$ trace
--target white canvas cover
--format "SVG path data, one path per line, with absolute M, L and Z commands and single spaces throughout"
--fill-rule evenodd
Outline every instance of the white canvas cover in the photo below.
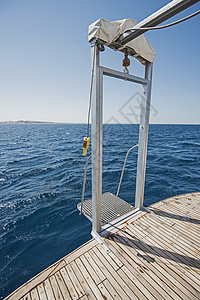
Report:
M 113 41 L 114 41 L 126 30 L 134 27 L 137 23 L 137 22 L 132 19 L 125 19 L 112 22 L 109 22 L 103 19 L 99 19 L 93 23 L 89 26 L 88 38 L 89 42 L 90 42 L 95 39 L 99 39 L 103 41 L 107 46 L 111 45 Z M 148 41 L 144 36 L 145 35 L 141 35 L 129 42 L 127 44 L 120 48 L 120 50 L 127 48 L 132 49 L 134 54 L 132 55 L 135 57 L 143 64 L 147 61 L 153 63 L 156 53 L 154 49 Z

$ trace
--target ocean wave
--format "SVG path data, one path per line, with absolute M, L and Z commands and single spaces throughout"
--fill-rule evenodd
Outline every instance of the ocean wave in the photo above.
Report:
M 91 237 L 91 224 L 84 216 L 80 216 L 76 206 L 81 200 L 85 164 L 88 156 L 91 151 L 91 145 L 86 158 L 82 156 L 82 140 L 87 129 L 87 125 L 58 124 L 50 125 L 32 125 L 8 126 L 0 127 L 0 147 L 3 154 L 0 166 L 0 245 L 1 252 L 0 263 L 2 281 L 0 285 L 4 297 L 16 287 L 55 261 L 76 248 Z M 200 182 L 199 146 L 200 134 L 200 126 L 193 127 L 176 125 L 150 125 L 145 190 L 144 205 L 149 205 L 159 200 L 178 194 L 199 190 Z M 103 192 L 111 192 L 116 193 L 126 153 L 129 148 L 138 142 L 138 125 L 125 125 L 124 136 L 118 125 L 105 125 L 104 129 L 103 166 Z M 119 196 L 130 203 L 134 203 L 136 176 L 137 150 L 129 155 L 126 166 Z M 90 198 L 92 193 L 91 178 L 91 164 L 89 164 L 86 181 L 85 199 Z

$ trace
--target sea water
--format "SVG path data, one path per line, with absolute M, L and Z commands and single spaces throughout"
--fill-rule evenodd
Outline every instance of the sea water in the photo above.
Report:
M 23 283 L 91 238 L 91 224 L 84 216 L 80 216 L 76 206 L 81 200 L 85 162 L 87 158 L 82 156 L 82 140 L 86 133 L 87 126 L 83 124 L 0 124 L 0 262 L 0 299 L 2 299 Z M 163 199 L 180 194 L 200 191 L 200 125 L 150 125 L 145 190 L 144 205 L 146 206 Z M 138 125 L 111 125 L 104 125 L 103 132 L 103 192 L 111 192 L 116 194 L 125 156 L 128 149 L 138 143 Z M 129 154 L 119 196 L 134 205 L 137 156 L 137 148 Z M 87 199 L 91 197 L 91 162 L 87 174 L 85 197 Z M 91 145 L 87 154 L 90 154 Z

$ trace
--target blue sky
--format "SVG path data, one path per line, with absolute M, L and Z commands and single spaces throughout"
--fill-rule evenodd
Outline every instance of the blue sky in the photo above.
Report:
M 139 22 L 143 19 L 169 2 L 156 0 L 151 1 L 139 0 L 132 1 L 128 0 L 124 2 L 116 0 L 102 1 L 33 0 L 0 0 L 0 101 L 1 105 L 0 116 L 0 121 L 13 120 L 37 120 L 63 122 L 86 122 L 89 97 L 90 75 L 90 46 L 87 39 L 88 25 L 101 18 L 111 21 L 127 18 L 132 18 Z M 154 64 L 153 77 L 152 100 L 153 110 L 151 116 L 151 123 L 200 123 L 200 100 L 199 91 L 200 77 L 199 73 L 200 63 L 199 15 L 174 27 L 162 30 L 149 32 L 145 34 L 157 53 Z M 121 123 L 126 123 L 119 111 L 122 106 L 136 93 L 140 91 L 140 87 L 114 79 L 106 78 L 104 82 L 104 123 L 114 119 Z M 124 55 L 107 49 L 101 55 L 101 64 L 122 71 L 121 63 Z M 144 68 L 135 59 L 131 59 L 130 73 L 143 76 Z M 168 23 L 192 13 L 200 9 L 199 3 L 165 22 Z

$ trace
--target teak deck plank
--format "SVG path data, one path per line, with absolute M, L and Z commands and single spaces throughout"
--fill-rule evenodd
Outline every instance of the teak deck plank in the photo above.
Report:
M 193 275 L 190 273 L 193 273 L 190 266 L 191 265 L 186 262 L 186 264 L 185 265 L 182 261 L 183 256 L 181 254 L 179 255 L 176 254 L 176 252 L 172 251 L 166 247 L 162 240 L 161 239 L 159 240 L 156 235 L 154 237 L 152 233 L 151 238 L 146 237 L 151 244 L 151 241 L 153 241 L 153 253 L 157 252 L 160 256 L 165 258 L 170 261 L 167 263 L 173 264 L 171 265 L 176 265 L 178 271 L 181 268 L 183 273 L 187 273 L 188 279 L 187 281 L 189 282 L 190 277 L 192 277 L 192 281 L 197 280 L 199 284 L 199 279 L 195 278 L 197 277 Z M 141 225 L 142 224 L 138 225 L 138 230 L 141 230 Z M 194 272 L 195 275 L 197 275 L 198 278 L 200 276 Z M 143 231 L 144 234 L 147 234 L 145 233 L 147 232 Z M 136 226 L 134 223 L 134 227 Z
M 62 268 L 62 270 L 60 272 L 64 281 L 62 283 L 64 287 L 65 291 L 68 295 L 67 296 L 70 300 L 70 298 L 74 299 L 78 299 L 79 298 L 75 288 L 74 287 L 73 283 L 71 281 L 67 271 L 65 268 Z
M 62 275 L 63 274 L 62 272 L 64 268 L 62 269 L 55 274 L 56 280 L 57 278 L 58 285 L 61 291 L 62 291 L 62 294 L 64 298 L 65 300 L 66 298 L 69 299 L 71 298 L 70 295 L 68 288 L 66 285 Z M 69 284 L 68 285 L 69 287 Z
M 93 265 L 92 267 L 86 258 L 85 255 L 82 255 L 80 258 L 81 261 L 89 273 L 96 285 L 97 285 L 102 282 L 102 280 L 98 275 L 96 271 L 96 268 L 95 270 Z M 103 281 L 105 278 L 105 276 L 103 276 Z
M 63 299 L 64 299 L 62 295 L 58 284 L 56 280 L 55 275 L 52 275 L 50 278 L 50 282 L 52 286 L 53 291 L 55 296 L 55 299 L 60 299 L 58 300 Z
M 107 279 L 103 281 L 103 284 L 109 292 L 113 299 L 118 299 L 116 300 L 121 299 L 122 299 L 114 288 L 108 280 Z
M 191 265 L 193 265 L 199 269 L 200 265 L 200 260 L 197 260 L 196 257 L 198 255 L 191 254 L 187 247 L 184 247 L 180 242 L 175 239 L 173 235 L 169 234 L 168 232 L 168 235 L 164 229 L 159 226 L 159 224 L 154 223 L 153 220 L 148 219 L 144 219 L 143 222 L 144 226 L 145 224 L 149 229 L 146 230 L 152 234 L 152 231 L 158 236 L 171 246 L 171 248 L 176 249 L 177 254 L 178 253 L 181 253 L 186 255 L 188 261 L 191 261 Z M 173 230 L 172 228 L 172 232 L 173 234 Z
M 147 258 L 149 259 L 144 259 L 143 260 L 144 256 L 142 256 L 147 254 L 143 252 L 139 249 L 135 250 L 134 248 L 129 248 L 134 257 L 140 257 L 140 259 L 137 259 L 135 260 L 139 267 L 141 267 L 141 268 L 144 273 L 146 269 L 147 273 L 148 273 L 150 269 L 152 271 L 151 276 L 156 282 L 160 284 L 161 288 L 162 286 L 166 292 L 171 296 L 176 296 L 177 299 L 182 299 L 178 296 L 179 294 L 180 293 L 176 294 L 174 293 L 173 289 L 170 288 L 170 284 L 171 284 L 167 276 L 166 278 L 163 274 L 163 269 L 160 269 L 158 265 L 157 265 L 154 261 L 152 266 L 151 261 L 151 257 Z M 130 246 L 132 245 L 137 246 L 137 244 L 135 245 L 133 241 L 129 242 Z M 129 236 L 128 235 L 124 235 L 125 239 L 127 238 L 128 240 Z M 120 237 L 122 237 L 122 241 L 123 240 L 123 236 L 121 234 Z M 170 296 L 166 295 L 166 299 L 167 298 Z M 119 242 L 120 240 L 120 239 L 118 236 Z
M 83 297 L 85 294 L 84 289 L 83 291 L 82 287 L 76 277 L 73 270 L 72 269 L 70 265 L 67 265 L 66 268 L 69 275 L 70 279 L 72 282 L 76 290 L 76 292 L 79 298 Z
M 95 283 L 93 279 L 90 275 L 88 271 L 85 267 L 80 259 L 81 258 L 77 258 L 76 262 L 79 268 L 80 271 L 81 269 L 81 272 L 86 281 L 87 281 L 90 288 L 93 292 L 93 293 L 96 297 L 98 299 L 102 299 L 102 296 L 99 290 L 97 285 Z
M 110 283 L 116 291 L 120 296 L 121 298 L 119 299 L 130 299 L 131 297 L 131 293 L 133 297 L 133 294 L 129 288 L 130 287 L 127 287 L 125 283 L 121 278 L 110 264 L 106 258 L 96 249 L 93 250 L 95 257 L 96 255 L 96 259 L 99 260 L 99 263 L 104 272 L 108 279 Z
M 124 283 L 114 269 L 104 257 L 98 250 L 97 247 L 90 251 L 93 251 L 95 259 L 99 262 L 98 263 L 101 267 L 106 277 L 107 277 L 111 284 L 117 292 L 120 295 L 121 299 L 130 299 L 127 294 L 124 290 L 123 285 L 126 287 Z M 129 290 L 128 286 L 127 289 L 128 290 Z
M 168 263 L 166 260 L 163 264 L 161 260 L 160 260 L 154 256 L 155 261 L 153 261 L 153 265 L 156 269 L 155 268 L 155 273 L 157 269 L 160 273 L 165 276 L 164 280 L 169 287 L 179 295 L 183 300 L 188 294 L 188 290 L 186 290 L 184 286 L 180 284 L 176 277 L 177 276 L 173 277 L 174 274 L 172 275 L 171 269 L 168 268 Z M 145 265 L 145 261 L 147 261 L 147 264 L 151 263 L 152 258 L 149 252 L 150 251 L 146 252 L 144 251 L 151 250 L 149 246 L 145 245 L 144 247 L 141 242 L 140 244 L 142 244 L 137 248 L 139 248 L 139 252 L 141 256 L 141 257 L 145 258 L 143 262 Z M 130 232 L 131 234 L 131 231 L 127 231 L 128 233 Z
M 31 292 L 31 299 L 34 300 L 40 300 L 38 294 L 37 288 L 34 288 Z
M 106 253 L 102 247 L 93 239 L 89 241 L 24 284 L 5 299 L 10 300 L 41 300 L 74 299 L 90 300 L 121 299 L 200 299 L 200 197 L 200 193 L 193 193 L 169 198 L 154 204 L 134 215 L 130 219 L 119 225 L 111 228 L 107 236 L 103 238 L 112 252 Z
M 87 296 L 85 294 L 83 297 L 79 298 L 81 300 L 88 300 Z
M 126 274 L 126 269 L 128 269 L 124 266 L 118 270 L 118 273 L 127 285 L 132 291 L 135 295 L 136 300 L 137 299 L 141 299 L 144 298 L 144 294 L 142 294 L 142 293 L 138 288 L 134 282 L 134 281 L 131 280 Z
M 165 267 L 165 266 L 169 268 L 168 273 L 171 268 L 175 272 L 173 273 L 174 277 L 176 273 L 179 277 L 178 279 L 182 284 L 182 285 L 187 287 L 190 292 L 192 291 L 194 294 L 200 296 L 200 292 L 196 292 L 200 289 L 192 279 L 190 279 L 187 269 L 183 267 L 176 262 L 176 260 L 171 259 L 171 257 L 167 251 L 163 252 L 162 248 L 158 247 L 159 246 L 151 237 L 151 239 L 142 232 L 140 231 L 140 227 L 136 229 L 135 225 L 134 228 L 134 232 L 138 231 L 137 232 L 140 237 L 142 236 L 141 240 L 148 244 L 145 245 L 146 248 L 150 247 L 150 253 L 154 254 L 154 258 L 155 257 L 159 259 L 163 262 L 163 267 Z
M 139 272 L 130 265 L 129 268 L 125 267 L 121 267 L 127 271 L 130 271 L 132 276 L 132 281 L 135 282 L 136 286 L 140 288 L 142 292 L 146 295 L 148 295 L 149 299 L 157 299 L 156 296 L 160 297 L 156 290 L 154 290 L 152 291 L 156 293 L 155 294 L 153 298 L 153 294 L 151 294 L 148 288 L 148 287 L 152 288 L 151 287 L 144 279 Z M 112 251 L 117 255 L 118 255 L 125 265 L 129 264 L 128 263 L 123 252 L 119 252 L 116 248 L 116 244 L 112 241 L 109 241 L 109 246 L 111 250 Z
M 193 259 L 187 256 L 187 251 L 186 254 L 181 251 L 179 246 L 175 245 L 169 238 L 168 242 L 167 239 L 156 231 L 155 231 L 152 229 L 147 229 L 147 227 L 145 223 L 141 224 L 141 223 L 142 222 L 138 223 L 139 227 L 143 228 L 143 226 L 146 226 L 146 229 L 145 229 L 151 237 L 152 238 L 154 237 L 158 242 L 161 247 L 165 250 L 168 251 L 171 258 L 172 259 L 178 260 L 180 263 L 180 264 L 188 266 L 189 269 L 191 274 L 196 275 L 198 270 L 198 267 L 195 267 L 195 264 L 198 264 L 199 261 L 197 257 L 197 259 Z
M 29 292 L 27 295 L 26 295 L 22 298 L 20 299 L 23 300 L 31 300 L 31 297 Z
M 120 243 L 120 245 L 119 246 L 118 240 L 114 238 L 114 240 L 110 241 L 115 248 L 117 252 L 122 254 L 124 264 L 129 271 L 130 271 L 139 279 L 142 284 L 142 285 L 146 286 L 150 293 L 156 297 L 156 299 L 165 299 L 162 296 L 164 293 L 167 298 L 167 295 L 163 289 L 155 282 L 152 279 L 146 271 L 145 273 L 144 268 L 143 268 L 134 261 L 132 260 L 130 251 L 127 245 L 127 247 Z
M 45 290 L 42 282 L 39 286 L 38 284 L 38 287 L 37 287 L 40 300 L 48 300 L 46 296 Z
M 104 299 L 109 300 L 113 300 L 114 299 L 109 292 L 108 289 L 107 290 L 104 284 L 104 282 L 100 283 L 98 286 L 100 291 L 104 298 Z
M 195 215 L 190 213 L 189 212 L 189 208 L 185 209 L 183 208 L 185 207 L 176 207 L 173 205 L 169 205 L 163 204 L 163 205 L 158 207 L 158 213 L 160 209 L 160 212 L 164 214 L 162 215 L 165 217 L 171 218 L 178 221 L 182 221 L 182 224 L 185 220 L 187 223 L 187 219 L 190 219 L 190 226 L 187 227 L 191 228 L 191 225 L 196 231 L 198 230 L 198 226 L 200 222 L 199 217 L 196 213 Z M 190 208 L 194 210 L 197 209 L 195 208 L 197 207 Z
M 114 258 L 110 256 L 110 252 L 109 254 L 106 254 L 103 248 L 99 245 L 96 247 L 98 250 L 103 256 L 104 257 L 106 258 L 112 267 L 115 271 L 119 269 L 119 265 L 112 259 Z
M 70 265 L 71 265 L 72 270 L 73 270 L 75 275 L 76 275 L 77 280 L 77 284 L 81 283 L 80 284 L 81 288 L 82 288 L 87 296 L 88 299 L 96 299 L 96 297 L 94 295 L 87 282 L 78 268 L 78 267 L 75 262 L 74 260 Z
M 98 277 L 98 279 L 100 283 L 106 279 L 105 275 L 102 273 L 98 266 L 89 253 L 90 252 L 86 253 L 84 254 L 86 255 L 84 255 L 88 261 L 91 265 L 91 266 L 95 273 Z
M 153 223 L 157 224 L 159 228 L 164 230 L 165 232 L 166 233 L 171 236 L 177 240 L 178 240 L 181 245 L 183 244 L 183 247 L 187 247 L 187 249 L 190 248 L 188 249 L 192 252 L 191 253 L 195 252 L 195 255 L 200 255 L 200 251 L 198 246 L 193 243 L 192 243 L 190 239 L 184 236 L 178 231 L 177 230 L 174 226 L 169 228 L 168 226 L 167 226 L 161 221 L 153 215 L 153 216 L 150 217 L 151 223 Z M 148 216 L 147 217 L 148 219 Z
M 124 266 L 122 268 L 118 270 L 118 272 L 123 279 L 126 280 L 126 278 L 132 282 L 132 284 L 136 286 L 138 288 L 134 289 L 134 291 L 135 294 L 138 295 L 139 299 L 143 299 L 145 297 L 147 299 L 156 299 L 147 289 L 146 287 L 142 285 L 142 284 L 133 274 L 129 269 Z M 131 285 L 130 288 L 132 288 Z
M 51 299 L 54 300 L 55 299 L 52 288 L 50 284 L 50 283 L 49 279 L 48 279 L 44 281 L 44 287 L 46 292 L 47 298 L 47 299 Z

